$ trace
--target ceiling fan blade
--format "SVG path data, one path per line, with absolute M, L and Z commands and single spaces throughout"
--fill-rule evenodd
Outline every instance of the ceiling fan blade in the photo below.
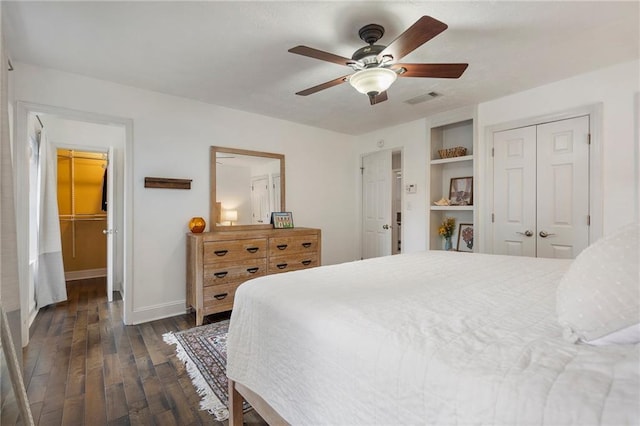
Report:
M 436 36 L 448 28 L 446 24 L 429 16 L 423 16 L 387 46 L 377 57 L 380 62 L 384 56 L 392 56 L 393 60 L 397 61 L 415 49 Z
M 300 46 L 295 47 L 288 50 L 289 52 L 305 56 L 346 66 L 349 63 L 355 62 L 351 59 L 340 56 L 327 52 L 305 46 Z
M 387 100 L 388 98 L 387 93 L 388 92 L 384 91 L 375 96 L 371 96 L 369 97 L 370 101 L 370 104 L 373 105 L 380 103 Z
M 394 64 L 390 69 L 397 70 L 403 68 L 407 71 L 398 74 L 399 77 L 420 77 L 443 78 L 448 78 L 455 79 L 460 77 L 468 67 L 468 64 L 464 63 L 445 63 L 441 64 Z
M 304 90 L 296 93 L 297 95 L 306 96 L 328 88 L 338 85 L 346 81 L 349 76 L 350 75 L 346 75 L 310 88 Z

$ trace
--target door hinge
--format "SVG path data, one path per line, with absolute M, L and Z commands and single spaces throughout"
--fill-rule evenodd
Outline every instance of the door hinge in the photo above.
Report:
M 495 152 L 495 148 L 492 148 L 491 151 L 491 157 L 494 157 Z
M 360 167 L 361 173 L 362 176 L 364 172 L 364 167 Z
M 587 142 L 590 146 L 591 144 L 591 135 L 592 134 L 588 133 L 587 138 Z
M 494 223 L 495 223 L 495 216 L 493 212 L 491 215 L 491 222 Z
M 587 215 L 587 226 L 590 226 L 590 215 Z

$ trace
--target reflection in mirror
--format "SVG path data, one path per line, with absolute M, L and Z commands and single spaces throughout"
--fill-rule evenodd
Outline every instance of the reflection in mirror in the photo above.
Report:
M 211 216 L 211 229 L 244 226 L 250 225 L 252 230 L 256 226 L 270 227 L 271 211 L 285 211 L 284 200 L 284 155 L 219 147 L 211 147 L 211 193 L 212 197 Z

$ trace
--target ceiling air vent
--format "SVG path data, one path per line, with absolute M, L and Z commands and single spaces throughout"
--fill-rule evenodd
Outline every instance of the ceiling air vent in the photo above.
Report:
M 415 97 L 405 101 L 405 103 L 412 105 L 413 105 L 428 101 L 437 97 L 441 96 L 442 95 L 436 92 L 429 92 L 429 93 L 421 95 Z

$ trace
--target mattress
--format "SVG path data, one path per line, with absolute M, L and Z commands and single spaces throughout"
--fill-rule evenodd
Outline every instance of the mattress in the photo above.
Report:
M 256 392 L 288 422 L 295 425 L 448 424 L 550 425 L 637 424 L 640 420 L 639 345 L 595 347 L 564 342 L 555 312 L 556 286 L 571 262 L 567 260 L 542 259 L 450 252 L 423 252 L 378 258 L 263 277 L 242 284 L 237 291 L 228 334 L 228 377 Z

